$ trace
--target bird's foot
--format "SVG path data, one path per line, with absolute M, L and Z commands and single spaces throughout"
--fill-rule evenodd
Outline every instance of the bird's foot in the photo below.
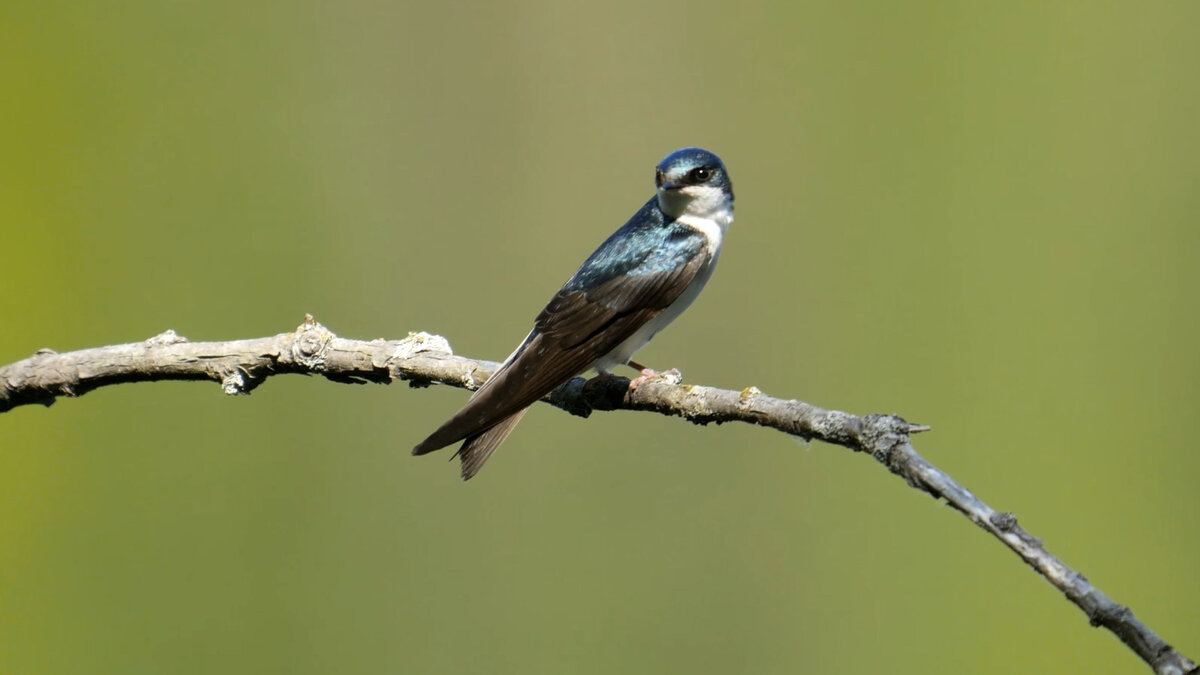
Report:
M 630 380 L 628 387 L 629 391 L 633 391 L 650 380 L 660 378 L 667 380 L 671 384 L 679 384 L 682 380 L 682 375 L 679 370 L 673 368 L 667 371 L 659 372 L 649 368 L 634 366 L 639 368 L 641 375 L 634 379 Z

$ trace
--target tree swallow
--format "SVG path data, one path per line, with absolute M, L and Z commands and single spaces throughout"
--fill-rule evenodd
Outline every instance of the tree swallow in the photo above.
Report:
M 628 365 L 642 371 L 642 376 L 631 382 L 631 390 L 656 373 L 631 361 L 632 355 L 685 310 L 696 298 L 715 269 L 725 232 L 733 220 L 734 197 L 730 178 L 721 160 L 715 154 L 695 147 L 672 152 L 656 168 L 657 193 L 623 226 L 612 235 L 580 266 L 538 315 L 528 336 L 468 401 L 463 408 L 412 450 L 414 455 L 422 455 L 463 440 L 458 453 L 463 481 L 472 477 L 521 420 L 529 406 L 575 376 L 591 368 L 606 376 L 615 366 Z

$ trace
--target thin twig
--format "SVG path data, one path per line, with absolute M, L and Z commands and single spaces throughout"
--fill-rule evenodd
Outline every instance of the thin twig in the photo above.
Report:
M 1200 668 L 1158 637 L 1126 608 L 1117 604 L 1046 550 L 1041 541 L 1020 527 L 1014 514 L 997 512 L 917 454 L 910 443 L 910 435 L 927 429 L 892 415 L 859 416 L 823 409 L 801 402 L 770 397 L 753 387 L 740 392 L 678 383 L 667 378 L 654 379 L 630 393 L 625 378 L 604 377 L 587 380 L 574 378 L 547 397 L 548 403 L 585 418 L 594 410 L 645 410 L 683 418 L 699 424 L 739 421 L 776 429 L 798 437 L 820 440 L 868 454 L 912 486 L 947 502 L 981 528 L 1000 540 L 1084 611 L 1092 625 L 1109 629 L 1160 675 L 1200 675 Z M 490 376 L 498 364 L 453 355 L 445 338 L 417 332 L 400 341 L 341 339 L 308 316 L 296 331 L 267 338 L 221 342 L 190 342 L 170 331 L 143 342 L 59 354 L 43 349 L 30 358 L 0 368 L 0 412 L 35 402 L 50 406 L 60 396 L 76 397 L 102 386 L 126 382 L 169 380 L 211 380 L 219 383 L 227 394 L 247 394 L 271 375 L 286 373 L 317 375 L 342 383 L 407 381 L 416 388 L 436 383 L 474 390 Z

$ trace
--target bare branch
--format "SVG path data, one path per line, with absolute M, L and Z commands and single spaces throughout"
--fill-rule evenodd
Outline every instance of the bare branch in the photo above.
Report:
M 594 410 L 644 410 L 683 418 L 699 424 L 739 421 L 775 429 L 806 439 L 816 439 L 868 454 L 912 486 L 947 502 L 981 528 L 1000 540 L 1086 613 L 1091 624 L 1109 629 L 1160 675 L 1200 675 L 1200 668 L 1158 637 L 1126 608 L 1117 604 L 1046 550 L 1042 543 L 1019 526 L 1013 513 L 997 512 L 917 454 L 910 443 L 910 435 L 927 429 L 891 415 L 858 416 L 767 396 L 753 386 L 740 392 L 685 384 L 665 378 L 654 379 L 630 393 L 627 378 L 611 377 L 574 378 L 547 397 L 548 403 L 585 418 Z M 0 368 L 0 412 L 31 403 L 51 404 L 60 396 L 76 397 L 102 386 L 127 382 L 167 380 L 209 380 L 219 383 L 227 394 L 249 393 L 269 376 L 286 373 L 317 375 L 342 383 L 407 381 L 416 388 L 438 383 L 475 390 L 489 377 L 498 364 L 453 355 L 445 338 L 417 332 L 400 341 L 341 339 L 308 316 L 295 332 L 266 338 L 223 342 L 190 342 L 170 331 L 143 342 L 59 354 L 43 349 L 30 358 Z

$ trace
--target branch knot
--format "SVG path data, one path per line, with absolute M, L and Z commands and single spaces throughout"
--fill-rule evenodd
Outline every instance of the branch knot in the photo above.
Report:
M 249 394 L 249 389 L 247 386 L 247 381 L 242 370 L 239 368 L 225 375 L 221 383 L 222 390 L 227 395 Z
M 145 340 L 145 344 L 150 347 L 159 346 L 165 346 L 184 343 L 188 342 L 188 338 L 178 335 L 173 329 L 169 329 L 158 335 L 152 337 Z
M 291 348 L 291 353 L 294 361 L 312 372 L 320 372 L 324 370 L 330 342 L 336 336 L 312 317 L 312 315 L 306 315 L 304 322 L 297 328 Z
M 392 357 L 396 359 L 407 359 L 422 353 L 438 353 L 448 355 L 453 355 L 452 349 L 447 339 L 441 336 L 421 331 L 419 332 L 410 332 L 406 338 L 400 340 L 393 351 Z

